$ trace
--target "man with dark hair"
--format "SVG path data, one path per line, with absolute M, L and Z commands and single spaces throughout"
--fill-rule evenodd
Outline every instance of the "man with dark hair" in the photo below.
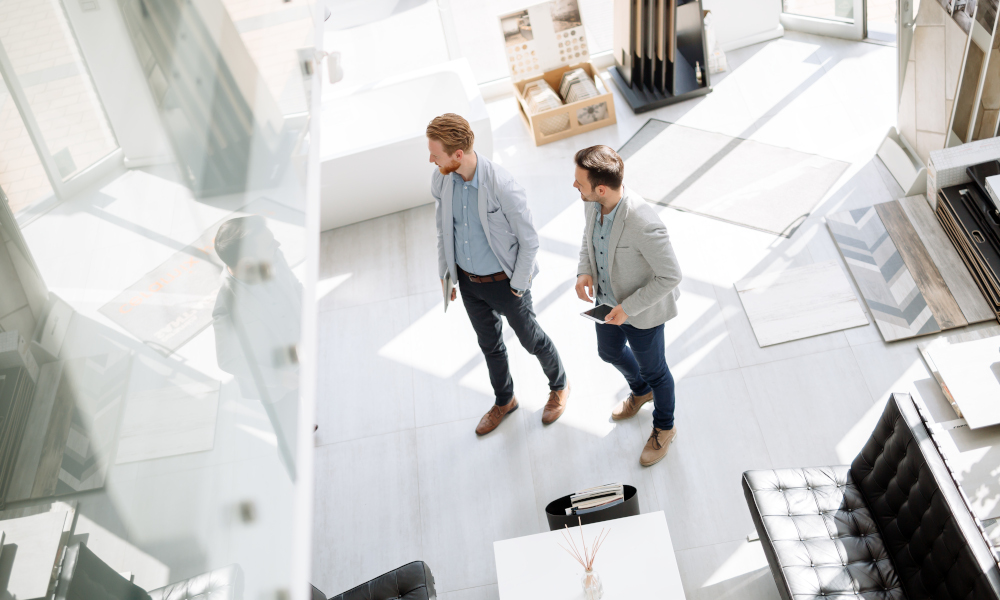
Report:
M 614 306 L 603 324 L 596 324 L 599 356 L 623 374 L 631 390 L 630 395 L 613 409 L 612 418 L 618 420 L 634 417 L 645 402 L 654 401 L 652 432 L 640 456 L 640 464 L 649 466 L 663 459 L 677 432 L 674 422 L 674 381 L 665 360 L 664 322 L 676 316 L 681 272 L 664 225 L 654 210 L 639 196 L 623 185 L 624 165 L 619 155 L 609 147 L 600 145 L 580 150 L 576 155 L 575 186 L 585 204 L 586 224 L 583 234 L 576 291 L 581 300 Z
M 505 317 L 524 348 L 538 359 L 549 382 L 550 392 L 542 414 L 543 424 L 551 424 L 565 412 L 570 388 L 558 353 L 552 341 L 537 323 L 530 292 L 532 280 L 538 269 L 535 259 L 539 245 L 524 190 L 507 171 L 473 150 L 474 134 L 468 122 L 460 115 L 450 113 L 434 118 L 427 127 L 429 160 L 438 167 L 432 175 L 431 192 L 436 201 L 436 215 L 439 274 L 443 287 L 446 274 L 459 284 L 464 304 L 486 360 L 496 402 L 482 418 L 476 429 L 477 435 L 484 435 L 494 430 L 506 416 L 518 408 L 502 333 L 501 315 Z M 457 293 L 452 289 L 444 291 L 454 300 Z
M 231 218 L 220 226 L 215 239 L 215 250 L 226 266 L 222 284 L 213 313 L 217 360 L 220 368 L 234 376 L 244 397 L 261 400 L 277 437 L 281 457 L 290 472 L 294 474 L 294 447 L 297 413 L 299 372 L 294 350 L 300 336 L 302 286 L 292 272 L 279 248 L 279 244 L 261 216 Z

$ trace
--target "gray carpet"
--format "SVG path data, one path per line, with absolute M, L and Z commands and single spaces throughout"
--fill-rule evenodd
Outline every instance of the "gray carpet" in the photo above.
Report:
M 782 236 L 791 236 L 849 166 L 844 162 L 758 142 L 700 130 L 651 118 L 619 151 L 625 162 L 625 184 L 650 202 L 703 215 Z

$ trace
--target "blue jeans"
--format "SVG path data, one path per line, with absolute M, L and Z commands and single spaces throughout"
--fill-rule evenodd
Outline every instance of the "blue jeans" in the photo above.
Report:
M 674 410 L 675 404 L 674 381 L 665 360 L 664 324 L 650 329 L 639 329 L 627 324 L 618 326 L 597 323 L 596 327 L 598 347 L 598 353 L 601 359 L 617 368 L 624 376 L 633 394 L 637 396 L 644 395 L 652 391 L 654 399 L 653 426 L 660 429 L 672 429 L 674 422 Z

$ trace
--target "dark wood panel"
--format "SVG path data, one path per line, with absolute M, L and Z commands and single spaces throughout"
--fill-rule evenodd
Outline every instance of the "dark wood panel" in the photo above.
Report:
M 902 208 L 897 201 L 875 205 L 877 212 L 911 275 L 919 288 L 941 329 L 962 327 L 968 324 L 958 304 Z

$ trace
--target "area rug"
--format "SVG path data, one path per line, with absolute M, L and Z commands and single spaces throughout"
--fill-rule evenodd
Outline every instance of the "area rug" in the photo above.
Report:
M 786 237 L 790 237 L 846 170 L 849 163 L 758 142 L 700 130 L 651 118 L 618 152 L 625 162 L 625 184 L 648 201 Z

